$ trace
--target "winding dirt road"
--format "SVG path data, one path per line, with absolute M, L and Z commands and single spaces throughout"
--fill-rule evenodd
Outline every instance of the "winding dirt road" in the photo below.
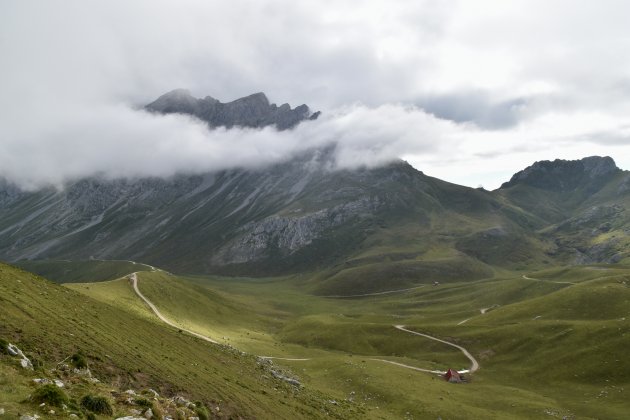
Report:
M 150 301 L 139 291 L 138 284 L 137 271 L 128 276 L 132 283 L 135 292 L 149 307 L 158 318 L 165 323 L 173 327 L 186 332 L 201 339 L 214 344 L 220 344 L 219 342 L 211 338 L 187 329 L 185 329 L 175 324 L 163 316 L 154 304 Z
M 534 281 L 545 282 L 560 284 L 565 284 L 574 285 L 578 283 L 570 282 L 566 282 L 550 280 L 546 280 L 534 278 L 529 277 L 525 275 L 523 275 L 522 278 L 528 280 Z
M 326 298 L 348 298 L 361 297 L 378 296 L 390 294 L 399 293 L 405 292 L 422 288 L 427 285 L 422 285 L 420 286 L 404 289 L 391 290 L 387 291 L 370 293 L 365 294 L 345 295 L 336 295 L 320 296 Z
M 480 366 L 478 362 L 465 348 L 454 343 L 437 338 L 429 335 L 406 329 L 404 325 L 394 325 L 394 327 L 402 331 L 427 338 L 454 347 L 458 349 L 470 360 L 471 364 L 470 368 L 467 371 L 473 373 L 478 370 Z M 462 370 L 461 372 L 465 372 L 467 370 Z
M 384 359 L 371 358 L 367 360 L 369 360 L 382 362 L 387 363 L 401 367 L 405 368 L 422 372 L 437 374 L 444 374 L 445 372 L 446 371 L 433 370 L 423 369 L 397 362 Z
M 127 275 L 132 284 L 135 293 L 152 311 L 161 321 L 172 327 L 185 332 L 213 344 L 220 344 L 219 342 L 209 337 L 181 327 L 177 325 L 162 315 L 155 305 L 142 294 L 138 287 L 138 279 L 137 272 Z M 461 373 L 474 372 L 478 370 L 480 366 L 476 359 L 464 348 L 456 344 L 425 334 L 406 329 L 403 325 L 394 325 L 395 328 L 408 333 L 420 336 L 449 345 L 458 349 L 471 361 L 471 369 L 458 371 Z M 378 361 L 391 364 L 405 368 L 422 372 L 437 374 L 443 374 L 443 371 L 424 369 L 389 360 L 372 358 L 371 360 Z M 288 358 L 269 356 L 257 356 L 262 359 L 270 359 L 290 361 L 307 361 L 311 358 Z
M 132 283 L 134 291 L 145 303 L 159 319 L 168 325 L 188 333 L 205 341 L 215 344 L 220 344 L 219 342 L 209 337 L 181 327 L 172 322 L 162 315 L 155 305 L 144 296 L 139 290 L 137 272 L 134 272 L 128 276 Z M 312 359 L 304 358 L 288 358 L 268 356 L 257 356 L 262 359 L 271 359 L 291 361 L 306 361 Z M 154 271 L 158 271 L 154 267 Z

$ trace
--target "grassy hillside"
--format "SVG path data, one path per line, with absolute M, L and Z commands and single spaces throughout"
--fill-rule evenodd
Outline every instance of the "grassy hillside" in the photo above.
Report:
M 110 280 L 116 279 L 133 272 L 140 271 L 151 271 L 153 267 L 143 264 L 131 261 L 115 260 L 94 260 L 80 261 L 58 260 L 26 260 L 16 262 L 15 265 L 23 269 L 41 276 L 58 283 L 71 283 L 84 281 L 89 278 L 91 282 Z
M 79 352 L 83 353 L 93 374 L 105 386 L 84 384 L 69 390 L 75 400 L 87 392 L 106 393 L 106 397 L 114 400 L 116 392 L 131 388 L 139 392 L 151 388 L 166 396 L 181 395 L 192 401 L 201 401 L 204 405 L 213 409 L 215 416 L 223 418 L 296 418 L 294 416 L 351 418 L 358 415 L 359 408 L 328 404 L 328 396 L 308 388 L 297 388 L 273 376 L 254 356 L 245 354 L 226 346 L 213 345 L 164 325 L 149 314 L 138 310 L 123 310 L 98 301 L 19 269 L 2 264 L 0 271 L 0 338 L 19 346 L 34 363 L 38 370 L 28 375 L 16 368 L 16 361 L 8 356 L 0 356 L 0 400 L 8 415 L 13 416 L 20 412 L 41 412 L 36 403 L 26 399 L 33 390 L 32 378 L 57 375 L 52 370 L 58 363 Z M 128 414 L 132 406 L 119 406 L 119 414 Z M 110 395 L 108 387 L 114 387 L 115 392 Z
M 253 354 L 289 358 L 307 358 L 299 361 L 275 360 L 276 364 L 290 367 L 309 388 L 329 393 L 336 401 L 345 401 L 363 409 L 365 418 L 543 418 L 548 416 L 576 418 L 623 418 L 629 407 L 624 389 L 630 384 L 630 368 L 625 357 L 630 315 L 626 279 L 630 272 L 622 266 L 549 269 L 543 272 L 502 274 L 487 280 L 444 283 L 437 287 L 429 285 L 400 293 L 352 298 L 327 298 L 310 294 L 311 277 L 307 275 L 264 279 L 170 276 L 163 273 L 144 273 L 140 275 L 140 290 L 169 318 L 183 327 L 193 329 Z M 465 368 L 469 363 L 455 348 L 394 329 L 393 324 L 403 324 L 415 331 L 427 333 L 466 346 L 480 362 L 483 368 L 471 376 L 471 382 L 462 386 L 447 384 L 433 375 L 391 365 L 375 359 L 389 360 L 425 369 Z M 130 312 L 145 312 L 123 280 L 97 284 L 72 285 L 74 289 Z

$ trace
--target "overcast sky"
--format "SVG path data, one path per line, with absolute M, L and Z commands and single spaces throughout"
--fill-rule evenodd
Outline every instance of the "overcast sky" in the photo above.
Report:
M 5 0 L 0 2 L 0 174 L 27 187 L 55 183 L 99 172 L 112 176 L 170 175 L 182 171 L 203 171 L 271 163 L 306 148 L 334 141 L 339 142 L 338 166 L 375 165 L 400 156 L 427 174 L 464 185 L 495 188 L 519 170 L 540 159 L 574 159 L 592 155 L 611 155 L 624 170 L 630 168 L 630 2 L 607 0 L 451 1 L 447 0 L 347 1 L 342 0 L 214 1 L 45 1 Z M 186 88 L 199 97 L 210 95 L 224 102 L 263 90 L 273 103 L 307 104 L 324 113 L 319 121 L 303 124 L 290 133 L 265 130 L 208 130 L 204 125 L 183 116 L 158 117 L 137 108 L 175 88 Z

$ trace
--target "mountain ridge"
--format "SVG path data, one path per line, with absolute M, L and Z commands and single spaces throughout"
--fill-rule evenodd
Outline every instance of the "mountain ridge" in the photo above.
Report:
M 553 203 L 555 195 L 528 185 L 517 185 L 490 192 L 454 185 L 425 175 L 402 161 L 375 169 L 329 171 L 325 154 L 308 153 L 292 161 L 257 170 L 235 170 L 166 179 L 117 180 L 85 179 L 70 184 L 63 190 L 47 189 L 29 193 L 13 189 L 0 191 L 0 257 L 10 261 L 41 259 L 132 259 L 163 266 L 169 270 L 196 273 L 251 274 L 255 273 L 276 274 L 316 269 L 332 269 L 331 275 L 339 277 L 338 264 L 377 253 L 385 256 L 412 251 L 415 260 L 423 260 L 428 244 L 437 245 L 448 258 L 471 257 L 489 265 L 510 266 L 543 261 L 557 255 L 570 260 L 571 251 L 552 251 L 559 246 L 557 238 L 538 234 L 536 230 L 580 215 L 564 212 L 562 217 L 546 217 L 538 211 L 539 203 L 518 199 L 523 189 L 544 196 Z M 424 271 L 423 262 L 402 278 Z M 422 235 L 423 241 L 407 232 L 405 226 Z M 618 211 L 592 214 L 626 214 Z M 625 253 L 613 258 L 620 261 Z M 598 260 L 594 255 L 585 261 Z
M 542 161 L 538 161 L 513 175 L 509 181 L 502 184 L 500 188 L 508 188 L 517 184 L 521 183 L 540 188 L 558 191 L 562 191 L 568 189 L 573 189 L 580 185 L 584 185 L 585 181 L 596 181 L 609 175 L 621 171 L 616 165 L 614 161 L 611 157 L 590 156 L 577 160 L 565 160 L 557 159 L 553 161 L 546 160 Z
M 67 183 L 63 190 L 45 189 L 24 192 L 6 182 L 0 183 L 0 258 L 9 261 L 49 259 L 118 259 L 140 261 L 176 272 L 265 276 L 321 270 L 325 279 L 334 278 L 352 285 L 354 277 L 376 261 L 392 261 L 381 275 L 407 287 L 441 269 L 457 277 L 458 271 L 446 267 L 476 266 L 469 278 L 492 274 L 493 268 L 543 267 L 559 263 L 630 261 L 629 217 L 624 210 L 630 206 L 629 174 L 619 169 L 610 157 L 593 157 L 572 161 L 539 161 L 519 172 L 494 192 L 456 185 L 426 175 L 402 160 L 379 167 L 332 171 L 330 161 L 334 148 L 314 149 L 265 168 L 224 170 L 195 175 L 177 175 L 169 178 L 109 179 L 94 177 Z M 147 106 L 155 112 L 183 112 L 199 114 L 198 104 L 220 104 L 215 98 L 195 99 L 186 90 L 175 90 Z M 243 121 L 268 124 L 270 120 L 247 120 L 251 115 L 239 110 L 259 107 L 294 112 L 288 105 L 274 108 L 263 93 L 257 93 L 230 103 L 234 112 L 222 114 L 233 127 Z M 304 109 L 295 114 L 305 121 Z M 376 280 L 374 291 L 385 286 Z
M 303 121 L 317 119 L 321 112 L 311 112 L 310 108 L 304 104 L 292 108 L 286 103 L 279 106 L 271 103 L 263 92 L 255 93 L 229 102 L 223 103 L 209 95 L 202 99 L 193 97 L 188 89 L 176 89 L 161 96 L 151 103 L 145 106 L 146 110 L 163 114 L 177 113 L 194 116 L 208 123 L 211 128 L 221 127 L 231 128 L 235 126 L 243 127 L 260 128 L 273 125 L 279 130 L 291 129 Z

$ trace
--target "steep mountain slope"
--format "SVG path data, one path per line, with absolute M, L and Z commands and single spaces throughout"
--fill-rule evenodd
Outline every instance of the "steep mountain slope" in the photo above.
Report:
M 559 160 L 538 162 L 515 175 L 496 192 L 528 212 L 544 221 L 543 229 L 539 233 L 542 238 L 553 244 L 549 256 L 560 262 L 581 264 L 597 262 L 614 263 L 624 261 L 630 256 L 630 217 L 626 210 L 630 204 L 630 173 L 619 169 L 611 158 L 594 156 L 575 161 L 565 161 Z
M 169 270 L 193 272 L 274 273 L 325 268 L 353 258 L 353 264 L 374 262 L 392 253 L 395 260 L 438 259 L 462 257 L 469 247 L 458 242 L 477 232 L 500 230 L 503 241 L 526 237 L 533 218 L 508 203 L 499 202 L 489 193 L 451 184 L 429 177 L 400 161 L 382 168 L 350 171 L 331 171 L 327 169 L 327 154 L 316 151 L 289 162 L 260 170 L 238 170 L 168 179 L 114 180 L 87 179 L 69 185 L 62 191 L 51 189 L 34 192 L 7 192 L 0 208 L 0 258 L 13 261 L 27 259 L 129 259 L 162 266 Z M 539 259 L 536 238 L 522 241 L 524 258 Z
M 630 250 L 626 233 L 629 220 L 625 212 L 630 190 L 630 175 L 617 167 L 611 158 L 591 157 L 576 161 L 537 162 L 514 176 L 496 192 L 458 186 L 432 178 L 400 161 L 380 167 L 351 170 L 331 170 L 335 145 L 310 151 L 277 164 L 260 169 L 238 169 L 195 175 L 179 175 L 171 178 L 115 179 L 88 178 L 69 183 L 61 190 L 50 188 L 32 192 L 22 191 L 4 180 L 0 185 L 0 259 L 11 261 L 51 259 L 87 260 L 92 259 L 135 260 L 177 272 L 267 275 L 317 270 L 322 272 L 322 281 L 335 280 L 320 288 L 322 293 L 333 293 L 338 286 L 345 291 L 355 287 L 360 278 L 366 290 L 375 291 L 395 287 L 406 287 L 426 280 L 477 279 L 493 275 L 493 268 L 522 269 L 564 263 L 624 261 Z M 273 105 L 260 93 L 224 105 L 212 98 L 196 99 L 183 90 L 171 91 L 146 107 L 154 112 L 191 114 L 211 125 L 259 127 L 274 124 L 282 130 L 313 116 L 305 105 L 294 110 Z

